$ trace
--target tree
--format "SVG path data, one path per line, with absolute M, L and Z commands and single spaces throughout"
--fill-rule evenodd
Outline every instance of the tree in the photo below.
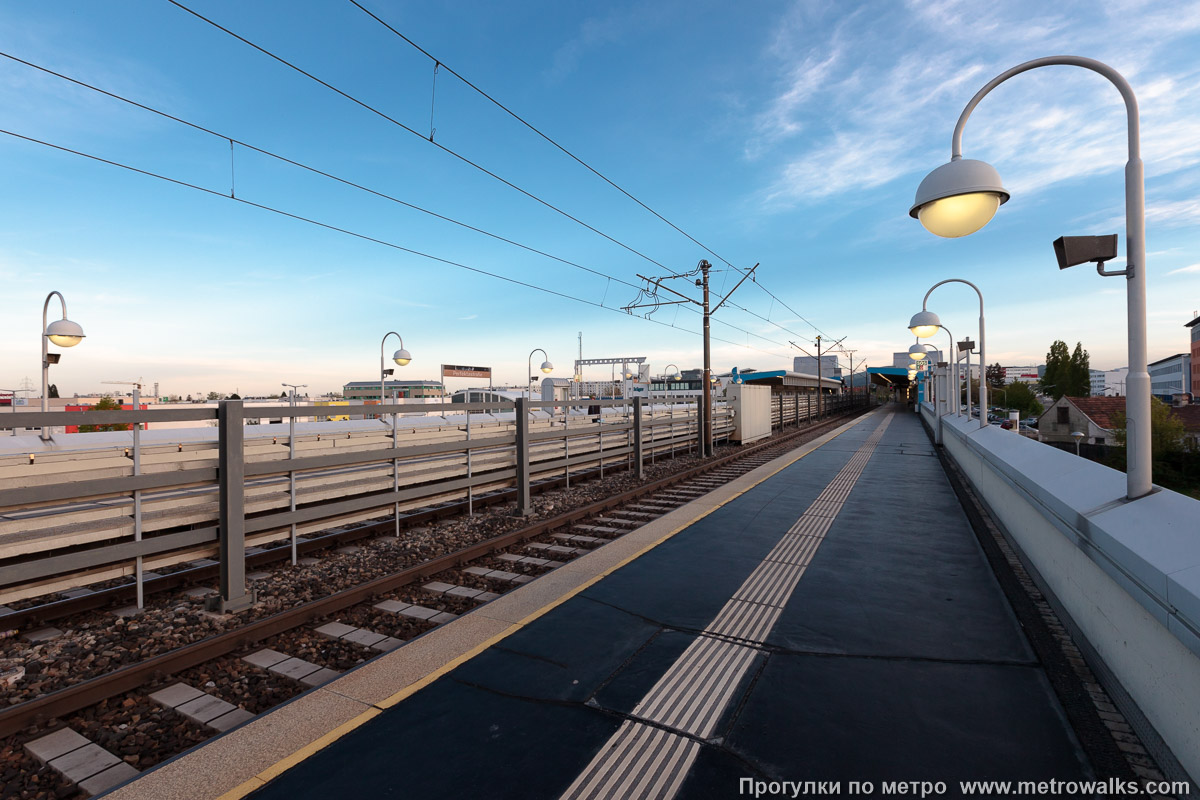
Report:
M 1043 394 L 1048 394 L 1056 401 L 1068 393 L 1068 385 L 1071 378 L 1071 356 L 1066 343 L 1060 340 L 1054 340 L 1047 354 L 1045 370 L 1040 381 L 1040 388 Z
M 119 431 L 126 431 L 131 430 L 132 425 L 127 423 L 115 423 L 111 424 L 89 425 L 82 425 L 78 426 L 78 432 Z M 108 410 L 120 410 L 122 405 L 109 395 L 104 395 L 97 403 L 89 408 L 89 410 L 101 411 Z
M 972 401 L 978 397 L 978 391 L 979 383 L 978 379 L 971 378 L 969 382 Z M 967 394 L 967 385 L 964 381 L 960 389 L 960 401 L 962 405 L 966 404 L 968 399 Z
M 229 395 L 227 399 L 235 400 L 239 400 L 242 399 L 240 395 L 239 394 L 235 392 L 235 393 Z
M 1170 407 L 1156 398 L 1151 397 L 1151 445 L 1152 457 L 1156 458 L 1183 450 L 1186 430 L 1181 418 L 1171 413 Z M 1111 417 L 1113 434 L 1117 444 L 1123 447 L 1126 443 L 1126 416 L 1124 412 L 1115 412 Z
M 1002 388 L 1004 385 L 1004 371 L 1002 366 L 997 362 L 986 367 L 986 379 L 989 389 L 996 388 Z
M 207 401 L 217 401 L 222 399 L 223 395 L 215 391 L 210 391 L 207 396 Z
M 288 395 L 286 391 L 281 391 L 281 393 L 279 396 L 280 399 L 287 399 Z
M 1019 381 L 1014 381 L 1005 387 L 997 390 L 1000 394 L 1002 405 L 1007 408 L 1018 411 L 1022 417 L 1040 416 L 1044 409 L 1030 385 Z
M 60 397 L 58 388 L 57 388 L 56 384 L 49 384 L 47 392 L 47 397 L 51 399 L 56 399 Z
M 1076 346 L 1070 358 L 1068 367 L 1067 392 L 1068 396 L 1087 397 L 1091 395 L 1090 364 L 1088 352 L 1082 348 L 1081 343 L 1077 342 Z

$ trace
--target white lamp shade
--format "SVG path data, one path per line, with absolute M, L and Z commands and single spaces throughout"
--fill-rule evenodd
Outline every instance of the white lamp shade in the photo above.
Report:
M 940 319 L 934 312 L 923 310 L 912 317 L 909 324 L 909 331 L 919 338 L 927 338 L 933 336 L 940 328 Z
M 71 347 L 77 345 L 85 336 L 80 325 L 64 318 L 50 323 L 46 329 L 45 334 L 51 342 L 60 347 Z
M 548 361 L 544 361 L 541 365 L 540 369 L 543 373 L 548 374 L 553 371 L 553 365 Z
M 920 361 L 926 358 L 927 353 L 923 345 L 915 344 L 908 349 L 909 358 L 915 361 Z
M 411 359 L 411 354 L 407 350 L 402 348 L 394 353 L 393 359 L 396 364 L 400 366 L 404 366 L 410 363 Z
M 971 234 L 985 226 L 994 215 L 999 206 L 1008 200 L 1010 195 L 1003 187 L 996 169 L 985 162 L 968 159 L 958 159 L 942 165 L 927 175 L 918 188 L 910 216 L 918 219 L 925 228 L 936 235 L 947 238 L 955 238 Z

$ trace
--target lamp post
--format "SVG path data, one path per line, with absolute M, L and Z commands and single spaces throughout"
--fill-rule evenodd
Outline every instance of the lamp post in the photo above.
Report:
M 966 122 L 975 107 L 991 90 L 1015 75 L 1043 66 L 1077 66 L 1096 72 L 1109 80 L 1118 89 L 1126 106 L 1128 160 L 1125 168 L 1126 270 L 1106 273 L 1102 262 L 1112 255 L 1093 252 L 1074 259 L 1067 255 L 1071 242 L 1055 242 L 1060 268 L 1085 261 L 1097 261 L 1097 272 L 1103 276 L 1124 275 L 1127 283 L 1128 372 L 1127 383 L 1127 499 L 1134 500 L 1152 491 L 1150 388 L 1146 354 L 1145 223 L 1144 172 L 1140 152 L 1140 128 L 1137 101 L 1131 86 L 1118 72 L 1102 62 L 1080 56 L 1053 56 L 1026 61 L 996 76 L 972 97 L 960 116 L 953 132 L 951 161 L 934 170 L 921 183 L 910 211 L 930 231 L 942 237 L 961 237 L 982 228 L 1009 197 L 993 167 L 981 161 L 962 159 L 961 139 Z M 1104 239 L 1108 237 L 1081 237 L 1087 239 Z
M 965 388 L 966 400 L 966 414 L 968 421 L 971 414 L 971 373 L 970 368 L 971 364 L 970 355 L 976 345 L 968 338 L 957 344 L 958 351 L 965 354 L 966 366 Z
M 936 283 L 927 291 L 922 303 L 922 310 L 912 317 L 909 324 L 910 331 L 919 338 L 927 338 L 934 335 L 938 329 L 943 327 L 937 314 L 927 310 L 927 302 L 930 295 L 937 287 L 947 283 L 963 283 L 974 289 L 979 298 L 979 362 L 981 370 L 980 393 L 980 428 L 988 426 L 986 415 L 987 403 L 987 390 L 984 369 L 986 362 L 984 300 L 981 291 L 972 283 L 963 279 L 951 278 Z
M 385 382 L 386 376 L 392 371 L 385 368 L 384 345 L 389 336 L 396 336 L 400 343 L 400 349 L 393 354 L 393 362 L 399 366 L 404 366 L 410 363 L 411 359 L 411 354 L 404 348 L 403 339 L 399 334 L 393 331 L 389 331 L 381 341 L 381 354 L 380 358 L 381 370 L 380 397 L 380 405 L 384 404 L 385 400 Z
M 530 352 L 527 362 L 527 393 L 531 401 L 531 390 L 530 383 L 532 367 L 532 355 L 537 352 L 542 352 L 546 359 L 540 366 L 540 370 L 545 374 L 551 373 L 553 369 L 553 365 L 549 362 L 547 353 L 542 348 L 536 348 Z
M 924 346 L 919 342 L 909 347 L 908 354 L 911 361 L 910 365 L 910 371 L 920 366 L 920 362 L 926 358 L 927 352 Z M 919 413 L 920 392 L 918 393 L 917 402 L 917 409 Z
M 949 407 L 952 393 L 954 397 L 954 411 L 958 411 L 958 367 L 956 355 L 954 338 L 949 329 L 942 325 L 941 329 L 946 332 L 950 341 L 947 363 L 947 372 L 945 376 L 946 391 L 945 400 L 946 413 L 949 413 Z M 953 390 L 951 387 L 953 382 Z
M 62 347 L 73 347 L 86 337 L 80 325 L 67 319 L 67 312 L 65 299 L 59 291 L 51 291 L 44 302 L 41 343 L 42 365 L 42 381 L 41 412 L 48 412 L 48 369 L 51 363 L 58 363 L 59 354 L 53 354 L 53 359 L 48 352 L 48 341 Z M 59 297 L 62 309 L 62 319 L 47 324 L 49 302 L 55 295 Z M 40 436 L 44 440 L 50 440 L 50 427 L 43 425 Z

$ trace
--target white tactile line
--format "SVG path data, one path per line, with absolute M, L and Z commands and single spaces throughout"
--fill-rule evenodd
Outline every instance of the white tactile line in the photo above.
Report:
M 698 741 L 709 738 L 758 653 L 758 644 L 765 640 L 860 476 L 893 416 L 887 415 L 828 485 L 733 594 L 701 636 L 697 637 L 633 709 L 632 719 L 624 722 L 566 791 L 562 800 L 575 800 L 620 797 L 668 800 L 677 792 L 701 748 Z

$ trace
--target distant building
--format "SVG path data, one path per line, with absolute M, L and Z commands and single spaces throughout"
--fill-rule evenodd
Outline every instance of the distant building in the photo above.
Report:
M 1063 396 L 1052 405 L 1038 418 L 1038 435 L 1040 440 L 1051 442 L 1074 442 L 1071 432 L 1084 433 L 1083 444 L 1114 444 L 1112 414 L 1125 412 L 1125 398 L 1095 397 L 1084 398 Z
M 1190 353 L 1179 353 L 1154 362 L 1148 365 L 1148 370 L 1151 382 L 1151 394 L 1169 405 L 1173 402 L 1174 396 L 1188 391 L 1192 367 L 1192 359 Z
M 1126 367 L 1110 370 L 1090 370 L 1091 386 L 1091 397 L 1103 396 L 1112 397 L 1125 395 L 1125 384 L 1128 371 Z
M 820 375 L 823 377 L 842 378 L 842 372 L 836 355 L 821 355 L 820 360 Z M 793 372 L 810 375 L 818 375 L 818 370 L 817 358 L 813 356 L 795 356 L 793 366 Z
M 1038 382 L 1040 378 L 1038 366 L 1002 366 L 1001 368 L 1005 385 L 1015 382 L 1019 382 L 1027 384 L 1033 384 Z
M 391 400 L 393 392 L 398 392 L 399 399 L 426 398 L 439 398 L 445 395 L 443 384 L 438 381 L 408 381 L 392 380 L 385 383 L 385 399 Z M 345 384 L 343 388 L 343 397 L 347 400 L 380 400 L 380 381 L 357 381 Z
M 1079 398 L 1064 396 L 1048 408 L 1039 419 L 1038 428 L 1039 440 L 1051 442 L 1074 442 L 1070 434 L 1076 430 L 1086 435 L 1081 441 L 1090 444 L 1115 444 L 1114 431 L 1116 425 L 1115 414 L 1124 414 L 1126 406 L 1126 397 L 1097 397 Z M 1182 421 L 1184 428 L 1184 438 L 1194 443 L 1200 442 L 1200 406 L 1185 406 L 1170 409 L 1169 413 Z
M 1190 345 L 1191 363 L 1189 387 L 1193 400 L 1200 400 L 1200 315 L 1196 315 L 1194 319 L 1184 326 L 1190 328 Z

